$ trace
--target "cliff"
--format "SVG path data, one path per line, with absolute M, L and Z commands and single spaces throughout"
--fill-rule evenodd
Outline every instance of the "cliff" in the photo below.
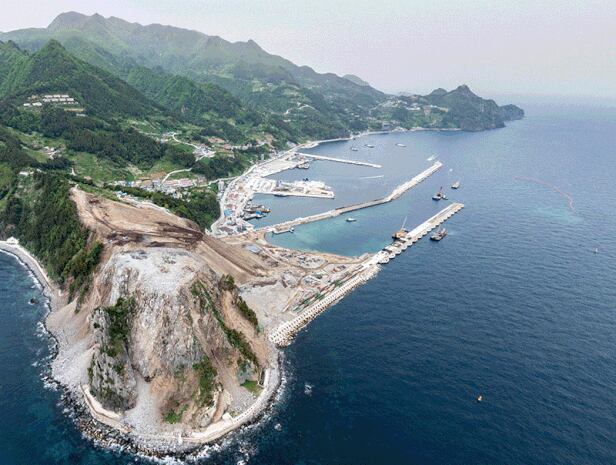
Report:
M 204 237 L 195 225 L 156 208 L 138 208 L 94 197 L 74 188 L 72 194 L 82 223 L 105 247 L 101 262 L 94 274 L 90 291 L 84 298 L 51 315 L 50 328 L 61 333 L 64 344 L 53 368 L 62 381 L 71 386 L 88 385 L 91 393 L 104 409 L 121 415 L 122 423 L 137 434 L 152 434 L 200 430 L 221 419 L 225 413 L 238 414 L 254 401 L 255 393 L 245 386 L 258 386 L 263 370 L 270 365 L 271 355 L 255 315 L 239 295 L 234 279 L 240 282 L 263 273 L 260 265 L 243 250 Z

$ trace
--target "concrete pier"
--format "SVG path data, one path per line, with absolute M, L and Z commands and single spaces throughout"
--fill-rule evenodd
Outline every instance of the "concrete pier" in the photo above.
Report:
M 305 217 L 299 218 L 275 225 L 268 226 L 257 229 L 271 232 L 274 230 L 287 229 L 295 226 L 338 216 L 345 213 L 375 206 L 389 202 L 398 198 L 403 194 L 423 181 L 440 169 L 444 165 L 438 161 L 430 167 L 410 180 L 400 185 L 393 190 L 391 194 L 383 198 L 349 206 L 341 207 L 321 213 Z
M 376 275 L 380 269 L 379 265 L 389 262 L 391 256 L 399 255 L 420 239 L 465 207 L 462 203 L 453 203 L 412 230 L 407 233 L 404 239 L 386 247 L 381 251 L 375 254 L 363 263 L 359 272 L 331 292 L 325 295 L 319 300 L 305 309 L 296 317 L 280 325 L 269 337 L 271 342 L 281 347 L 289 345 L 294 335 L 307 325 L 311 321 L 354 289 Z
M 304 157 L 311 158 L 317 160 L 336 162 L 356 165 L 377 168 L 382 168 L 382 165 L 377 164 L 373 163 L 354 160 L 349 159 L 345 159 L 323 156 L 297 152 L 297 155 Z
M 289 345 L 294 335 L 321 313 L 342 298 L 356 287 L 362 284 L 377 274 L 379 270 L 379 266 L 375 264 L 364 264 L 360 272 L 340 285 L 340 286 L 330 293 L 326 295 L 320 300 L 304 310 L 295 318 L 280 325 L 269 337 L 270 341 L 279 346 L 285 346 Z
M 398 251 L 405 251 L 431 231 L 439 226 L 455 214 L 464 208 L 464 204 L 460 203 L 453 203 L 448 206 L 406 234 L 401 240 L 397 240 L 379 252 L 371 259 L 371 263 L 375 263 L 384 264 L 388 263 L 391 258 L 391 253 L 398 254 Z

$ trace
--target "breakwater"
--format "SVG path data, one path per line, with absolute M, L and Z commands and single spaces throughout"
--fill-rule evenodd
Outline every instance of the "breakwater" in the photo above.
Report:
M 398 186 L 387 196 L 379 199 L 334 209 L 321 213 L 309 216 L 298 218 L 274 225 L 263 227 L 258 230 L 269 232 L 287 230 L 295 226 L 334 217 L 357 210 L 368 208 L 390 202 L 398 198 L 406 192 L 420 183 L 429 177 L 444 166 L 441 162 L 437 161 L 430 167 L 408 181 Z

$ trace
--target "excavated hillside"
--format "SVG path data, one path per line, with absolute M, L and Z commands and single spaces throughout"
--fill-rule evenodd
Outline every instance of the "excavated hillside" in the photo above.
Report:
M 244 410 L 253 401 L 253 394 L 246 386 L 257 387 L 271 355 L 255 314 L 239 295 L 237 285 L 265 274 L 259 259 L 240 247 L 223 243 L 200 232 L 196 225 L 155 207 L 138 207 L 93 196 L 74 188 L 71 194 L 77 206 L 80 220 L 104 246 L 103 256 L 87 295 L 79 303 L 74 302 L 50 316 L 50 324 L 61 332 L 65 343 L 54 366 L 62 381 L 71 386 L 88 385 L 90 392 L 106 411 L 121 414 L 124 423 L 140 433 L 155 433 L 166 430 L 175 431 L 180 424 L 186 430 L 199 430 L 220 419 L 226 411 L 233 415 Z

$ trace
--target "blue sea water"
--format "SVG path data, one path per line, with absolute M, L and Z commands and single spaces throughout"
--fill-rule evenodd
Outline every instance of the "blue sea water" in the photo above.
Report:
M 383 163 L 380 170 L 316 162 L 308 172 L 288 172 L 279 176 L 323 178 L 337 190 L 337 200 L 267 198 L 273 209 L 270 222 L 331 208 L 332 202 L 380 197 L 430 164 L 426 158 L 435 152 L 446 167 L 399 200 L 377 208 L 354 212 L 355 224 L 338 218 L 297 228 L 295 234 L 274 236 L 272 240 L 287 246 L 352 254 L 378 250 L 405 219 L 411 228 L 444 206 L 429 199 L 442 184 L 452 199 L 466 203 L 466 208 L 446 223 L 450 233 L 441 243 L 421 241 L 390 263 L 374 278 L 311 323 L 286 351 L 287 382 L 281 399 L 263 422 L 233 436 L 226 446 L 210 451 L 203 464 L 234 464 L 242 460 L 250 464 L 597 464 L 616 463 L 616 235 L 616 109 L 547 105 L 526 102 L 527 117 L 500 130 L 478 133 L 414 133 L 371 136 L 360 144 L 372 143 L 377 147 L 350 152 L 347 143 L 322 145 L 315 152 Z M 142 458 L 101 450 L 82 438 L 62 411 L 57 391 L 45 388 L 41 378 L 50 349 L 37 324 L 45 313 L 44 305 L 28 305 L 29 297 L 41 295 L 20 265 L 11 258 L 0 254 L 0 407 L 5 419 L 0 424 L 0 464 L 109 464 L 142 463 Z M 357 173 L 367 176 L 384 175 L 358 184 Z M 458 192 L 447 187 L 458 178 L 463 184 Z M 311 395 L 304 393 L 305 382 L 314 385 Z

